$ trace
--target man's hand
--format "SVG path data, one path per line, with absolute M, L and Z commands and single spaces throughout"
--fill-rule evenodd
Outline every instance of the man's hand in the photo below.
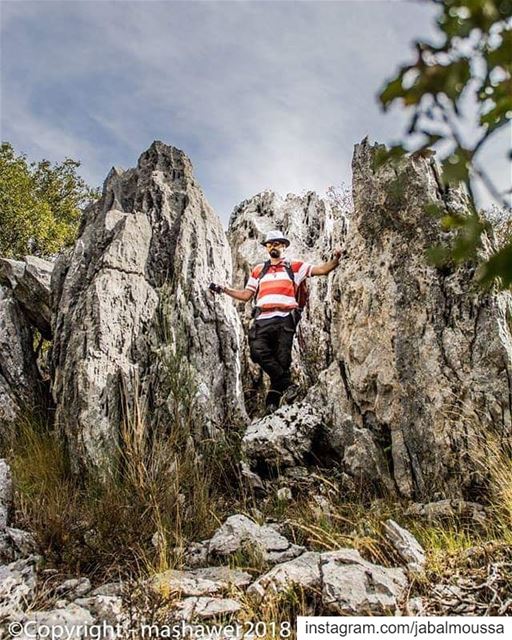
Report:
M 326 275 L 328 274 L 339 265 L 340 260 L 343 255 L 344 258 L 347 254 L 346 251 L 341 249 L 340 247 L 336 247 L 334 251 L 333 258 L 329 261 L 319 265 L 313 266 L 310 273 L 311 276 Z
M 342 247 L 336 247 L 334 251 L 334 259 L 335 259 L 339 262 L 342 257 L 346 257 L 348 255 L 347 254 L 346 250 L 341 248 Z
M 224 292 L 224 287 L 220 285 L 214 284 L 216 283 L 211 283 L 209 286 L 209 290 L 213 293 L 220 294 Z

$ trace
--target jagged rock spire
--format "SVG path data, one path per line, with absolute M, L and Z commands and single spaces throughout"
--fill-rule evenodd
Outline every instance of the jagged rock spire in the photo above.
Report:
M 169 385 L 181 384 L 180 393 L 194 403 L 196 420 L 190 425 L 191 432 L 204 438 L 204 432 L 222 428 L 231 421 L 244 419 L 238 352 L 242 336 L 240 324 L 231 300 L 226 297 L 215 299 L 207 289 L 210 280 L 229 281 L 231 274 L 231 256 L 222 225 L 194 179 L 191 162 L 182 150 L 155 141 L 140 157 L 136 168 L 125 171 L 113 169 L 105 181 L 102 198 L 85 213 L 80 235 L 70 256 L 59 260 L 53 280 L 54 300 L 53 392 L 57 406 L 56 418 L 68 440 L 75 468 L 90 466 L 105 474 L 115 460 L 123 411 L 135 411 L 135 406 L 143 407 L 148 427 L 172 430 L 176 408 Z M 170 381 L 166 367 L 172 361 L 177 377 Z

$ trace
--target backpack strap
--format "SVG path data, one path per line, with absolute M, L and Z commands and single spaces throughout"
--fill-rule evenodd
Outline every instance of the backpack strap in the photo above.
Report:
M 258 277 L 258 283 L 257 288 L 255 294 L 256 298 L 260 286 L 260 282 L 261 280 L 265 275 L 268 271 L 271 265 L 271 261 L 267 260 L 264 264 L 262 269 Z
M 289 260 L 285 260 L 283 264 L 288 275 L 294 286 L 295 294 L 297 289 L 293 270 L 291 264 Z M 262 269 L 258 277 L 258 284 L 257 288 L 255 292 L 255 298 L 257 298 L 257 294 L 260 286 L 260 282 L 264 276 L 268 271 L 271 265 L 271 261 L 267 260 L 264 264 Z
M 257 286 L 256 290 L 253 297 L 253 304 L 252 317 L 255 318 L 258 316 L 261 311 L 256 304 L 257 297 L 260 286 L 260 281 L 268 271 L 271 265 L 271 260 L 266 260 L 262 268 L 258 277 Z
M 286 271 L 294 286 L 294 289 L 295 295 L 297 291 L 297 287 L 295 281 L 294 273 L 291 264 L 289 260 L 284 260 L 284 264 Z

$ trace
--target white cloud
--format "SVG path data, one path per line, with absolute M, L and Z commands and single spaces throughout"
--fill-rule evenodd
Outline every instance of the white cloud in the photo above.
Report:
M 352 145 L 366 135 L 386 142 L 402 133 L 404 117 L 398 112 L 383 116 L 376 105 L 375 94 L 386 78 L 410 55 L 412 38 L 432 34 L 433 7 L 405 2 L 90 2 L 83 0 L 72 2 L 3 2 L 2 135 L 35 157 L 72 155 L 82 160 L 85 178 L 100 184 L 112 164 L 131 166 L 155 138 L 185 149 L 191 158 L 204 191 L 225 222 L 236 202 L 268 187 L 283 192 L 311 189 L 322 190 L 330 184 L 349 181 Z

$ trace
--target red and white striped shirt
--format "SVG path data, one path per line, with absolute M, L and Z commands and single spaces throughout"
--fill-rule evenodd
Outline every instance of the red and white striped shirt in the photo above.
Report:
M 290 278 L 284 264 L 286 260 L 282 259 L 277 265 L 270 265 L 268 270 L 260 281 L 258 289 L 258 280 L 264 265 L 263 263 L 257 265 L 253 270 L 245 288 L 254 292 L 258 291 L 256 305 L 261 311 L 257 319 L 263 319 L 278 316 L 284 317 L 289 314 L 291 310 L 298 307 L 294 285 Z M 311 275 L 312 265 L 301 261 L 289 261 L 295 280 L 295 287 L 298 287 L 305 278 Z

